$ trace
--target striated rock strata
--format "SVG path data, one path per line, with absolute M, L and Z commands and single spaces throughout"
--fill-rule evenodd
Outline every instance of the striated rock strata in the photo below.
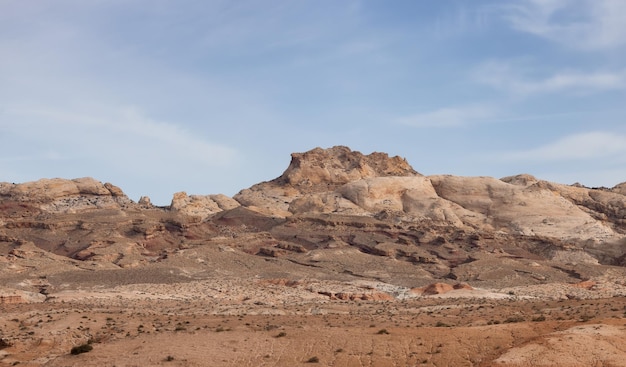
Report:
M 146 196 L 135 204 L 116 186 L 89 178 L 69 180 L 47 179 L 22 184 L 0 183 L 0 260 L 16 269 L 46 267 L 55 262 L 62 264 L 58 269 L 80 268 L 129 269 L 186 259 L 202 269 L 215 260 L 197 255 L 204 248 L 230 249 L 219 253 L 242 257 L 237 266 L 243 266 L 253 256 L 294 266 L 305 274 L 315 269 L 320 274 L 377 280 L 414 288 L 444 280 L 508 285 L 554 281 L 576 283 L 600 274 L 598 266 L 624 266 L 626 262 L 626 199 L 623 182 L 611 189 L 552 183 L 524 174 L 498 179 L 489 177 L 423 176 L 413 169 L 405 159 L 381 153 L 362 154 L 340 146 L 294 154 L 285 172 L 274 180 L 257 184 L 241 191 L 232 198 L 222 195 L 192 195 L 182 192 L 174 194 L 170 207 L 154 207 Z

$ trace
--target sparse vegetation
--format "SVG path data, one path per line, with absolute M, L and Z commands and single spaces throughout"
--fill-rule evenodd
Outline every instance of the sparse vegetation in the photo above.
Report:
M 319 363 L 319 358 L 316 356 L 312 356 L 314 357 L 310 357 L 306 362 L 307 363 Z
M 525 321 L 524 317 L 517 315 L 513 316 L 511 316 L 504 320 L 504 323 L 516 323 Z
M 626 267 L 612 266 L 591 290 L 576 282 L 603 271 L 603 265 L 576 265 L 576 277 L 561 268 L 529 251 L 575 248 L 578 244 L 496 230 L 500 222 L 483 234 L 480 227 L 457 227 L 431 220 L 410 223 L 408 214 L 400 222 L 341 212 L 305 213 L 285 219 L 271 217 L 273 199 L 281 200 L 280 187 L 275 187 L 278 198 L 269 197 L 262 213 L 250 212 L 244 207 L 189 222 L 184 212 L 167 208 L 139 209 L 130 204 L 101 214 L 98 210 L 63 214 L 59 223 L 52 207 L 31 219 L 29 207 L 0 218 L 4 250 L 0 261 L 13 266 L 0 266 L 0 283 L 5 289 L 17 284 L 32 291 L 50 282 L 48 302 L 20 304 L 19 296 L 3 297 L 0 315 L 0 349 L 11 344 L 4 361 L 20 361 L 22 365 L 35 365 L 54 349 L 77 354 L 92 351 L 108 365 L 145 365 L 151 357 L 151 364 L 180 365 L 224 364 L 239 358 L 251 365 L 274 365 L 292 362 L 341 365 L 345 360 L 358 360 L 374 365 L 487 365 L 510 349 L 543 341 L 555 335 L 588 352 L 608 340 L 623 348 L 620 337 L 626 340 L 625 320 L 609 319 L 626 315 L 626 298 L 623 294 Z M 298 208 L 298 186 L 286 186 L 284 206 Z M 447 283 L 434 290 L 449 293 L 442 297 L 420 291 L 430 281 Z M 593 328 L 603 328 L 582 344 L 576 333 L 594 332 Z M 254 256 L 260 245 L 272 250 L 276 256 Z M 482 289 L 458 288 L 448 283 L 466 281 Z M 75 259 L 64 260 L 61 253 L 78 254 Z M 58 250 L 55 256 L 39 257 L 52 249 Z M 280 243 L 302 245 L 302 252 L 289 246 Z M 36 247 L 21 244 L 35 238 Z M 544 282 L 532 275 L 549 274 Z M 36 276 L 50 271 L 50 280 Z M 331 193 L 338 188 L 330 182 Z
M 70 352 L 72 355 L 76 355 L 89 352 L 92 350 L 93 350 L 93 346 L 91 344 L 87 343 L 81 345 L 73 347 Z

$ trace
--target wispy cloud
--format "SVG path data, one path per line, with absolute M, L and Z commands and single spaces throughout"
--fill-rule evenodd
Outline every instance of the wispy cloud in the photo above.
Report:
M 494 118 L 498 111 L 492 106 L 476 104 L 476 105 L 455 106 L 445 107 L 430 111 L 422 112 L 398 118 L 396 122 L 400 124 L 421 128 L 426 127 L 447 128 L 465 126 L 480 121 Z
M 496 88 L 520 95 L 543 93 L 563 92 L 581 94 L 587 94 L 607 91 L 626 90 L 626 69 L 615 71 L 599 71 L 585 72 L 578 70 L 567 70 L 559 71 L 547 76 L 533 78 L 527 75 L 525 68 L 513 62 L 497 61 L 491 61 L 483 64 L 474 70 L 473 76 L 476 81 Z
M 63 147 L 61 151 L 51 156 L 46 152 L 46 159 L 53 158 L 57 159 L 67 156 L 68 152 L 80 151 L 82 155 L 89 155 L 105 161 L 117 156 L 120 164 L 131 157 L 149 158 L 158 164 L 164 164 L 174 168 L 177 162 L 193 163 L 208 167 L 226 166 L 235 163 L 238 154 L 235 149 L 206 139 L 171 123 L 155 121 L 144 115 L 136 108 L 128 107 L 116 110 L 108 108 L 106 113 L 95 115 L 79 114 L 48 109 L 6 110 L 4 118 L 21 122 L 9 126 L 13 135 L 20 135 L 23 140 L 37 142 L 39 146 Z
M 626 155 L 626 135 L 600 131 L 588 132 L 566 136 L 543 146 L 523 151 L 514 152 L 502 155 L 505 159 L 524 160 L 550 161 L 584 160 L 615 157 L 622 157 Z
M 626 45 L 626 27 L 624 27 L 624 14 L 626 14 L 626 3 L 622 0 L 522 0 L 501 6 L 504 11 L 504 17 L 517 30 L 529 33 L 574 48 L 586 50 L 608 49 Z

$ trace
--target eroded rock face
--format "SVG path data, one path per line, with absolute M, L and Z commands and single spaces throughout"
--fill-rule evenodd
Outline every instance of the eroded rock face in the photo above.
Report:
M 478 226 L 488 225 L 496 229 L 502 229 L 529 236 L 537 235 L 553 237 L 565 240 L 583 240 L 616 241 L 621 237 L 608 226 L 595 220 L 591 215 L 574 203 L 569 193 L 581 189 L 550 184 L 539 181 L 527 180 L 525 185 L 512 184 L 492 178 L 486 177 L 431 176 L 430 178 L 439 196 L 444 199 L 455 203 L 480 217 L 473 217 L 466 215 L 460 215 L 461 221 Z
M 243 206 L 263 214 L 280 217 L 318 213 L 392 218 L 405 222 L 426 221 L 465 229 L 472 228 L 484 231 L 500 231 L 527 236 L 544 236 L 568 241 L 598 243 L 615 243 L 626 235 L 626 196 L 618 193 L 622 186 L 609 190 L 596 190 L 579 186 L 562 185 L 540 180 L 528 174 L 506 177 L 500 180 L 489 177 L 460 177 L 447 175 L 421 176 L 404 159 L 380 153 L 364 155 L 344 147 L 334 147 L 329 149 L 316 148 L 308 152 L 292 154 L 292 162 L 284 173 L 275 180 L 258 184 L 237 194 L 234 198 Z
M 219 212 L 236 208 L 240 205 L 237 201 L 222 194 L 201 196 L 203 195 L 188 195 L 184 192 L 175 193 L 171 203 L 170 208 L 183 214 L 203 220 L 212 215 Z
M 383 279 L 395 277 L 407 287 L 415 279 L 442 279 L 490 281 L 522 272 L 534 281 L 550 277 L 571 277 L 570 272 L 557 270 L 548 265 L 530 269 L 522 262 L 504 263 L 510 258 L 550 261 L 568 266 L 623 265 L 626 261 L 626 196 L 620 193 L 625 184 L 612 188 L 593 189 L 578 185 L 562 185 L 541 180 L 526 174 L 497 179 L 489 177 L 424 176 L 416 172 L 404 159 L 380 153 L 365 155 L 344 146 L 293 154 L 291 164 L 279 178 L 244 189 L 233 198 L 222 195 L 189 195 L 183 191 L 175 194 L 169 207 L 154 207 L 146 196 L 135 205 L 115 186 L 88 178 L 71 180 L 53 179 L 21 184 L 0 183 L 0 239 L 8 256 L 6 261 L 35 259 L 42 256 L 35 249 L 72 259 L 71 266 L 90 262 L 118 267 L 133 267 L 165 259 L 169 253 L 211 243 L 248 254 L 330 268 L 336 272 Z M 20 244 L 22 240 L 33 241 L 30 250 Z
M 58 178 L 50 179 L 41 179 L 36 181 L 18 184 L 0 183 L 0 195 L 10 197 L 15 200 L 19 200 L 33 202 L 48 202 L 71 196 L 85 195 L 102 196 L 113 196 L 120 197 L 125 196 L 121 189 L 109 183 L 104 184 L 92 178 L 86 177 L 71 180 Z
M 421 295 L 436 295 L 445 294 L 452 291 L 457 290 L 473 290 L 473 288 L 467 284 L 463 283 L 458 283 L 453 285 L 445 283 L 434 283 L 428 285 L 424 287 L 412 289 L 411 291 L 416 294 Z
M 626 195 L 626 182 L 623 182 L 613 187 L 612 191 L 619 194 L 624 195 Z
M 376 152 L 366 155 L 343 146 L 338 146 L 328 149 L 317 148 L 304 153 L 293 153 L 291 162 L 288 168 L 276 181 L 296 188 L 303 193 L 330 191 L 329 188 L 335 188 L 347 183 L 367 178 L 382 177 L 415 176 L 419 175 L 408 163 L 405 159 L 398 157 L 390 157 L 386 154 Z
M 50 179 L 43 179 L 36 181 L 18 184 L 0 183 L 0 197 L 7 201 L 24 202 L 37 206 L 45 211 L 63 213 L 72 212 L 79 210 L 99 208 L 104 209 L 118 208 L 133 202 L 125 195 L 121 189 L 109 183 L 102 183 L 92 178 L 86 177 L 71 180 L 58 178 Z
M 0 305 L 6 304 L 39 303 L 45 301 L 46 297 L 45 295 L 38 293 L 26 291 L 0 286 Z M 2 339 L 0 339 L 0 349 L 9 345 L 4 344 Z
M 255 185 L 238 193 L 234 198 L 242 205 L 266 214 L 285 217 L 290 216 L 296 207 L 317 207 L 319 211 L 326 211 L 331 207 L 337 206 L 355 209 L 338 197 L 334 198 L 326 195 L 340 189 L 343 185 L 365 179 L 380 177 L 412 177 L 421 176 L 408 163 L 405 159 L 398 157 L 390 157 L 386 154 L 377 152 L 366 155 L 342 146 L 326 149 L 317 148 L 304 153 L 293 153 L 290 165 L 281 176 L 271 181 Z M 291 201 L 301 198 L 306 195 L 312 195 L 307 202 L 300 202 L 290 209 Z

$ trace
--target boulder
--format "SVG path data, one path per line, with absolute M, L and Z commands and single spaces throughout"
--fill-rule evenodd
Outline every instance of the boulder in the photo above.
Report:
M 465 283 L 458 283 L 453 285 L 445 283 L 435 283 L 419 288 L 412 288 L 411 292 L 420 295 L 435 295 L 444 294 L 456 290 L 473 290 L 472 287 Z
M 174 194 L 170 207 L 170 209 L 192 217 L 196 217 L 203 220 L 216 213 L 226 210 L 234 209 L 240 205 L 237 201 L 224 195 L 208 195 L 204 196 L 200 195 L 188 195 L 184 192 L 179 192 Z

